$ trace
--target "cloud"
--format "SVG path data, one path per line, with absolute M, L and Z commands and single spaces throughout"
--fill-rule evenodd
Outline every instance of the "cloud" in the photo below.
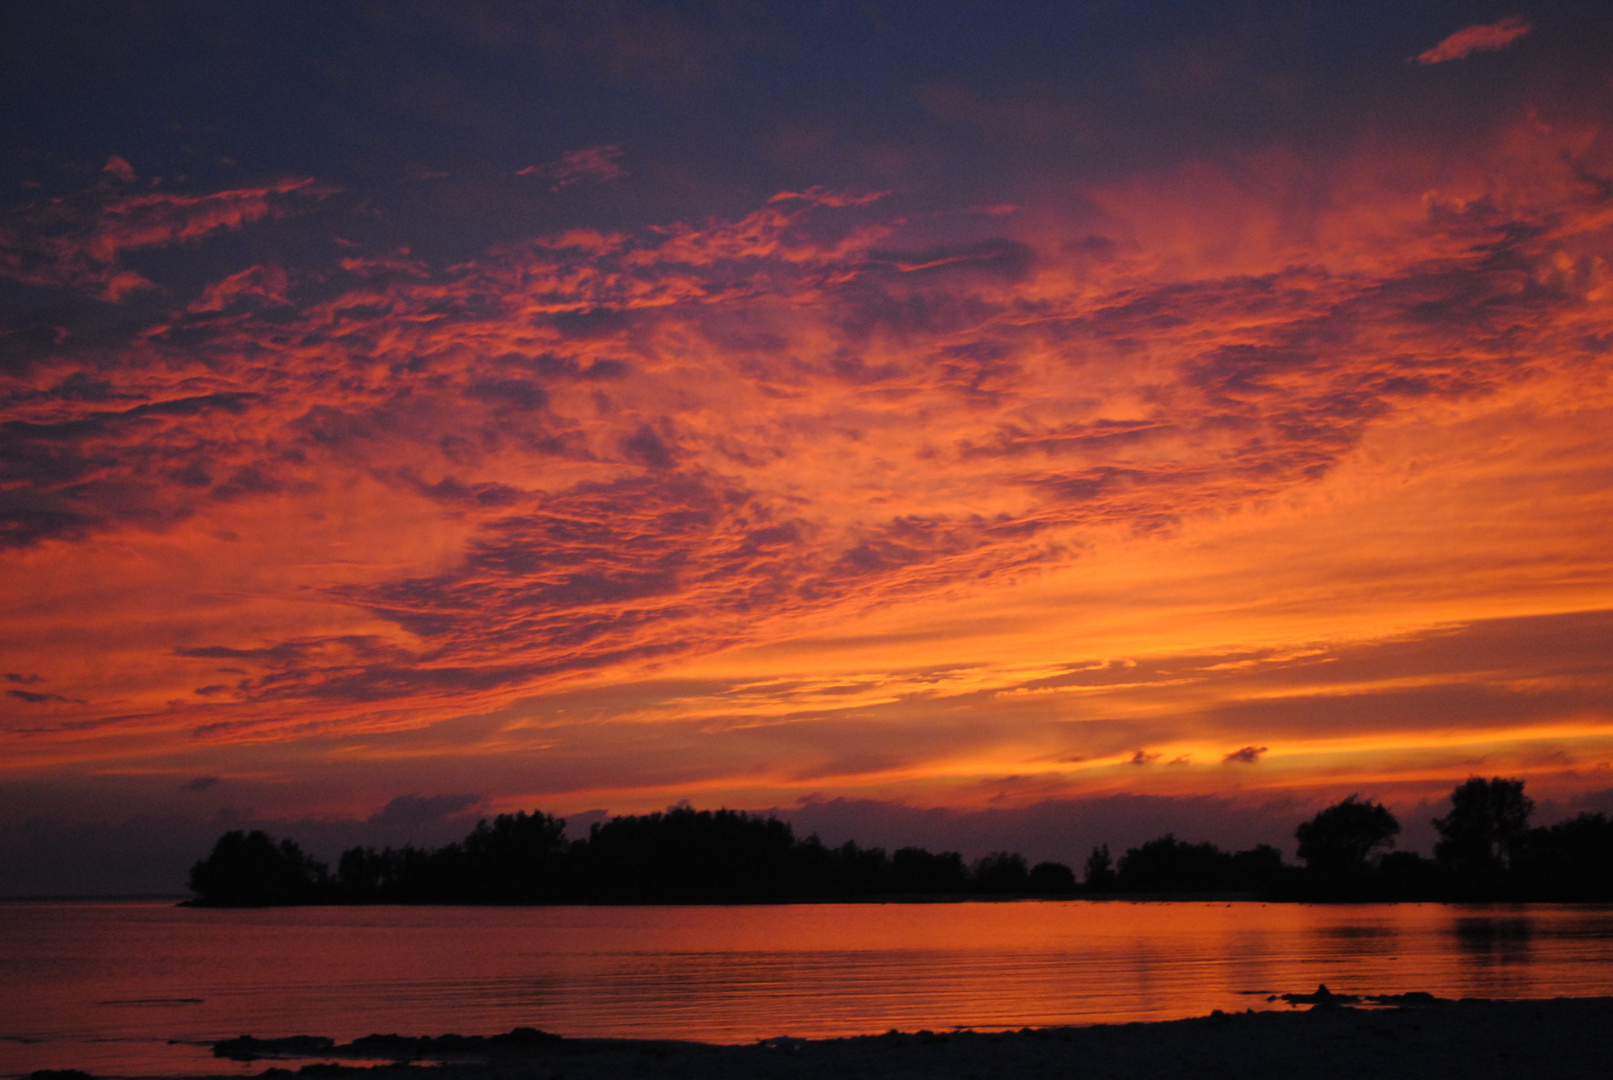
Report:
M 127 160 L 117 155 L 113 155 L 108 158 L 101 171 L 108 174 L 125 183 L 131 183 L 137 178 L 134 170 Z
M 428 796 L 408 794 L 398 796 L 391 800 L 381 809 L 367 819 L 367 824 L 392 828 L 412 828 L 440 823 L 462 814 L 482 801 L 479 796 L 467 794 Z
M 557 192 L 583 182 L 598 184 L 624 177 L 628 174 L 618 163 L 623 151 L 616 145 L 605 145 L 568 152 L 555 162 L 521 168 L 516 174 L 520 176 L 541 176 L 553 179 L 552 190 Z
M 237 230 L 256 222 L 291 212 L 300 200 L 325 198 L 335 191 L 308 178 L 289 178 L 261 187 L 224 190 L 197 195 L 158 192 L 126 196 L 99 186 L 66 198 L 32 202 L 11 210 L 0 222 L 0 278 L 42 287 L 71 287 L 85 290 L 103 300 L 118 304 L 134 292 L 158 288 L 155 283 L 121 264 L 127 252 L 198 242 L 217 232 Z M 112 158 L 106 170 L 122 179 L 123 174 Z
M 1257 763 L 1260 757 L 1267 752 L 1267 747 L 1246 746 L 1240 749 L 1225 754 L 1222 759 L 1224 763 L 1232 763 L 1252 765 Z
M 171 310 L 110 340 L 36 335 L 0 390 L 0 521 L 10 550 L 57 567 L 82 561 L 81 624 L 115 636 L 140 691 L 74 713 L 73 722 L 185 733 L 205 745 L 416 729 L 466 713 L 495 711 L 598 676 L 631 682 L 658 665 L 691 663 L 883 614 L 917 613 L 1065 574 L 1095 554 L 1274 519 L 1314 498 L 1353 499 L 1340 471 L 1397 455 L 1374 441 L 1524 401 L 1549 415 L 1578 394 L 1604 351 L 1601 195 L 1581 179 L 1595 157 L 1560 159 L 1532 127 L 1488 152 L 1484 183 L 1421 184 L 1408 196 L 1275 159 L 1165 172 L 1088 191 L 1096 219 L 997 234 L 1013 222 L 973 219 L 958 237 L 890 197 L 793 190 L 722 217 L 517 239 L 450 266 L 398 251 L 280 272 L 256 253 L 173 292 Z M 1192 701 L 1195 740 L 1162 722 L 1093 729 L 1094 745 L 1047 750 L 1122 763 L 1142 745 L 1171 759 L 1214 761 L 1219 747 L 1272 742 L 1296 705 L 1251 698 Z M 893 669 L 764 690 L 766 722 L 834 700 L 949 699 L 951 675 L 908 676 Z M 1155 658 L 1035 680 L 977 665 L 980 693 L 1098 693 L 1104 681 L 1209 686 L 1199 663 Z M 910 752 L 872 739 L 845 716 L 824 714 L 853 750 L 787 758 L 848 776 L 900 768 Z M 139 564 L 144 601 L 105 611 L 94 596 L 126 573 L 119 551 L 162 551 Z M 152 598 L 174 594 L 195 605 L 151 629 Z M 1294 234 L 1260 224 L 1273 204 L 1299 206 Z M 30 658 L 66 696 L 103 698 Z M 1264 657 L 1227 649 L 1215 661 L 1271 669 Z M 186 230 L 170 221 L 151 243 L 183 244 Z M 736 725 L 763 721 L 727 707 L 708 712 Z M 1196 769 L 1128 769 L 1135 782 Z M 1564 505 L 1587 506 L 1555 472 Z
M 674 452 L 650 426 L 646 424 L 640 426 L 635 432 L 623 439 L 621 444 L 623 453 L 631 460 L 651 468 L 662 469 L 671 467 L 675 461 Z
M 1522 16 L 1510 16 L 1494 23 L 1470 26 L 1451 34 L 1436 45 L 1413 58 L 1415 63 L 1427 65 L 1462 59 L 1478 52 L 1499 51 L 1532 31 L 1532 25 Z
M 291 278 L 285 270 L 276 266 L 253 266 L 208 285 L 201 296 L 187 307 L 188 312 L 197 314 L 220 312 L 240 302 L 248 300 L 270 305 L 284 305 L 290 302 Z
M 70 703 L 71 699 L 58 694 L 34 692 L 14 689 L 6 691 L 9 696 L 30 704 Z
M 204 775 L 195 777 L 181 785 L 180 790 L 184 792 L 199 793 L 211 790 L 220 783 L 220 777 L 212 775 Z

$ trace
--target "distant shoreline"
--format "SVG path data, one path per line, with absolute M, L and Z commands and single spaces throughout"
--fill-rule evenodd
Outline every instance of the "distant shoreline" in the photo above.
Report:
M 1258 894 L 1164 893 L 993 896 L 973 894 L 939 896 L 924 894 L 877 897 L 744 899 L 731 901 L 705 900 L 490 902 L 417 902 L 391 901 L 273 904 L 209 904 L 192 899 L 180 900 L 174 897 L 148 898 L 175 901 L 174 906 L 204 910 L 265 910 L 277 908 L 516 908 L 651 908 L 825 906 L 1062 903 L 1176 903 L 1251 904 L 1266 906 L 1371 907 L 1413 905 L 1484 909 L 1528 907 L 1613 908 L 1613 901 L 1498 899 L 1329 899 L 1262 896 Z M 137 899 L 83 897 L 76 900 Z
M 1034 1077 L 1076 1075 L 1092 1080 L 1144 1076 L 1165 1080 L 1205 1075 L 1263 1079 L 1458 1076 L 1468 1080 L 1517 1080 L 1521 1077 L 1603 1077 L 1613 1053 L 1613 998 L 1560 998 L 1545 1000 L 1443 1000 L 1412 994 L 1411 1003 L 1379 1010 L 1320 1004 L 1308 1010 L 1256 1011 L 1168 1021 L 1005 1031 L 925 1031 L 815 1040 L 780 1037 L 746 1045 L 721 1045 L 667 1040 L 565 1039 L 526 1029 L 487 1039 L 448 1036 L 426 1041 L 379 1035 L 340 1047 L 309 1037 L 278 1041 L 285 1065 L 264 1057 L 263 1078 L 360 1074 L 368 1080 L 507 1080 L 514 1077 L 564 1075 L 570 1080 L 694 1080 L 814 1080 L 858 1075 L 866 1080 L 956 1080 L 989 1075 Z M 76 1080 L 61 1072 L 35 1075 L 38 1080 Z
M 525 903 L 425 902 L 383 901 L 327 903 L 209 904 L 178 893 L 150 894 L 88 894 L 0 896 L 0 905 L 68 903 L 159 903 L 200 910 L 266 910 L 278 908 L 549 908 L 756 907 L 845 905 L 1075 903 L 1219 903 L 1361 907 L 1415 905 L 1474 908 L 1553 907 L 1613 907 L 1608 901 L 1549 900 L 1366 899 L 1355 900 L 1273 897 L 1247 893 L 1157 893 L 1110 893 L 1042 896 L 1036 895 L 1004 896 L 961 894 L 939 896 L 926 894 L 839 898 L 812 897 L 724 901 L 562 901 Z
M 1280 903 L 1319 903 L 1305 900 L 1276 900 L 1249 893 L 1214 893 L 1192 894 L 1170 893 L 1043 895 L 989 895 L 962 893 L 941 895 L 925 894 L 900 894 L 885 896 L 815 897 L 720 900 L 602 900 L 598 901 L 566 900 L 526 902 L 455 902 L 360 901 L 265 904 L 211 904 L 196 899 L 152 898 L 175 900 L 175 906 L 211 910 L 257 910 L 280 907 L 382 907 L 425 908 L 429 907 L 514 908 L 604 907 L 617 908 L 659 907 L 767 907 L 809 905 L 955 904 L 967 903 L 1003 904 L 1037 902 L 1113 902 Z
M 773 816 L 676 806 L 663 813 L 620 816 L 592 824 L 586 838 L 568 839 L 565 820 L 536 810 L 482 818 L 464 839 L 438 848 L 348 847 L 332 869 L 289 839 L 277 840 L 261 830 L 226 832 L 191 870 L 187 882 L 198 906 L 223 907 L 401 904 L 716 904 L 915 900 L 1137 897 L 1258 899 L 1273 902 L 1613 901 L 1613 819 L 1590 813 L 1549 827 L 1527 828 L 1534 804 L 1518 779 L 1473 777 L 1453 790 L 1451 814 L 1434 822 L 1442 836 L 1433 859 L 1392 847 L 1401 826 L 1387 808 L 1354 795 L 1320 812 L 1294 831 L 1303 867 L 1292 865 L 1269 843 L 1230 853 L 1209 842 L 1183 842 L 1169 832 L 1113 858 L 1106 843 L 1093 849 L 1080 880 L 1071 866 L 1000 850 L 968 863 L 958 851 L 860 846 L 852 840 L 830 848 L 815 834 L 797 839 L 790 824 Z

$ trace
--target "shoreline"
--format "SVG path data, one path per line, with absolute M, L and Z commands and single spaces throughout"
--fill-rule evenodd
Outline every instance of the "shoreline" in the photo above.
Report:
M 328 1040 L 231 1040 L 217 1045 L 263 1062 L 260 1080 L 350 1075 L 365 1080 L 515 1080 L 560 1077 L 570 1080 L 812 1080 L 853 1076 L 869 1080 L 964 1080 L 988 1077 L 1152 1077 L 1327 1078 L 1460 1076 L 1466 1080 L 1605 1076 L 1613 1053 L 1613 997 L 1508 1000 L 1442 999 L 1420 994 L 1358 999 L 1364 1005 L 1340 1004 L 1340 995 L 1290 995 L 1290 1003 L 1311 1008 L 1249 1011 L 1178 1020 L 999 1031 L 915 1031 L 826 1039 L 774 1038 L 743 1046 L 667 1040 L 563 1038 L 527 1028 L 493 1037 L 433 1037 L 371 1036 L 339 1047 Z M 35 1073 L 36 1080 L 78 1080 L 84 1073 Z M 254 1051 L 279 1052 L 281 1064 Z

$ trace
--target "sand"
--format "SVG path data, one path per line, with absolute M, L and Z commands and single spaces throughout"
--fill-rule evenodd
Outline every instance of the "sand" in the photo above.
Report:
M 920 1080 L 1064 1077 L 1094 1080 L 1109 1078 L 1338 1078 L 1405 1077 L 1413 1080 L 1613 1076 L 1613 998 L 1536 1001 L 1421 1001 L 1390 1008 L 1353 1008 L 1329 1004 L 1164 1022 L 1029 1030 L 1005 1033 L 921 1032 L 822 1040 L 779 1039 L 744 1047 L 661 1041 L 561 1039 L 532 1032 L 486 1040 L 361 1042 L 321 1053 L 322 1062 L 291 1071 L 264 1060 L 266 1080 L 348 1075 L 360 1080 L 731 1080 Z M 446 1061 L 406 1064 L 386 1060 L 424 1053 Z

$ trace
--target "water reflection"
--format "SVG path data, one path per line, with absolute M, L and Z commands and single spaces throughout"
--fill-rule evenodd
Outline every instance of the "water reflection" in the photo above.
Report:
M 1319 928 L 1321 934 L 1325 937 L 1345 941 L 1365 941 L 1369 939 L 1392 939 L 1398 936 L 1398 928 L 1390 925 L 1368 925 L 1346 924 Z
M 1454 935 L 1462 952 L 1477 963 L 1498 964 L 1523 964 L 1531 960 L 1531 946 L 1535 931 L 1534 921 L 1527 916 L 1512 915 L 1503 917 L 1489 916 L 1460 917 L 1455 920 L 1453 928 Z
M 1429 992 L 1443 996 L 1540 997 L 1613 993 L 1613 911 L 1603 907 L 1452 908 L 1435 905 L 1334 906 L 1078 902 L 1040 903 L 650 908 L 355 908 L 201 911 L 153 905 L 0 905 L 0 1077 L 52 1066 L 128 1074 L 220 1071 L 200 1047 L 214 1039 L 239 1035 L 322 1034 L 345 1040 L 375 1032 L 488 1034 L 526 1025 L 570 1035 L 624 1035 L 743 1041 L 779 1035 L 822 1036 L 920 1028 L 991 1027 L 1160 1019 L 1263 1005 L 1266 994 L 1310 990 L 1323 981 L 1339 993 Z

